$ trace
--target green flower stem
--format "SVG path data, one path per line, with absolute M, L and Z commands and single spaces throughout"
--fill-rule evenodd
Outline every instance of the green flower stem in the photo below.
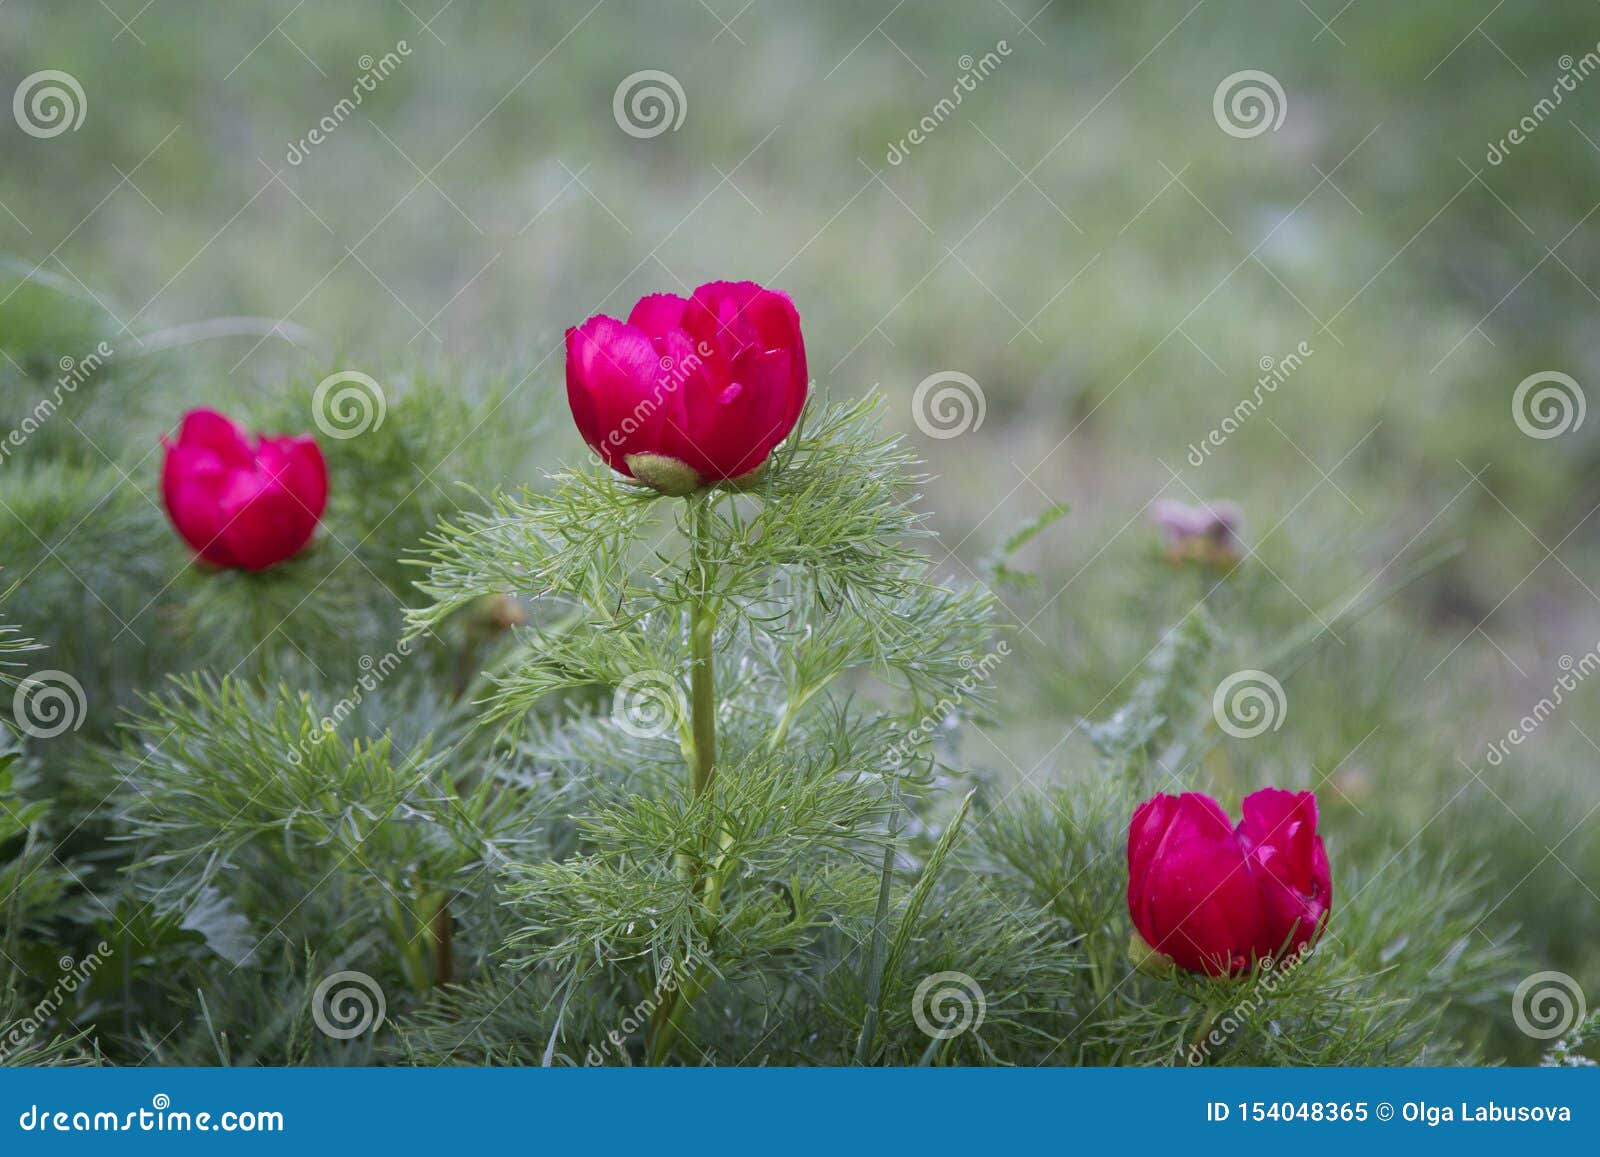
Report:
M 403 894 L 399 889 L 394 889 L 395 901 L 388 906 L 387 915 L 391 939 L 400 949 L 402 966 L 409 984 L 417 994 L 425 994 L 430 989 L 430 971 L 422 938 L 414 933 L 411 916 L 406 906 L 398 897 Z
M 709 791 L 715 778 L 717 744 L 716 727 L 717 705 L 714 670 L 714 640 L 716 625 L 715 566 L 707 557 L 714 496 L 707 491 L 687 496 L 687 523 L 690 552 L 688 567 L 689 586 L 693 592 L 690 608 L 690 787 L 696 801 Z M 709 970 L 701 968 L 678 988 L 666 994 L 653 1015 L 649 1056 L 658 1065 L 667 1059 L 689 1005 L 709 981 Z M 714 916 L 721 903 L 721 872 L 708 872 L 686 857 L 679 857 L 679 869 L 688 877 L 691 888 L 702 892 L 708 913 Z
M 900 780 L 897 775 L 892 782 L 891 796 L 892 802 L 887 841 L 883 851 L 878 899 L 866 975 L 866 997 L 867 1011 L 858 1038 L 854 1064 L 863 1066 L 869 1063 L 881 1012 L 882 978 L 887 959 L 887 929 L 897 846 L 903 816 L 900 793 Z
M 1208 1003 L 1187 1051 L 1180 1057 L 1180 1062 L 1186 1065 L 1190 1063 L 1189 1058 L 1199 1051 L 1212 1030 L 1220 1013 L 1220 1008 Z M 1206 1054 L 1202 1054 L 1201 1065 L 1205 1063 Z
M 651 1063 L 658 1066 L 669 1060 L 672 1046 L 681 1032 L 681 1021 L 691 1001 L 706 989 L 712 977 L 709 967 L 701 965 L 681 981 L 678 987 L 664 995 L 652 1018 L 652 1028 L 648 1054 Z
M 705 879 L 703 900 L 708 915 L 714 916 L 719 913 L 723 886 L 730 866 L 725 853 L 732 843 L 732 834 L 725 829 L 718 836 L 718 852 L 710 865 L 710 870 Z
M 781 748 L 787 740 L 789 731 L 796 717 L 814 695 L 823 689 L 825 683 L 808 685 L 787 701 L 776 726 L 769 736 L 767 746 L 769 750 L 775 751 Z
M 453 944 L 453 916 L 451 910 L 451 897 L 448 891 L 439 894 L 434 912 L 429 925 L 429 938 L 433 952 L 433 983 L 440 987 L 448 986 L 455 981 L 455 964 Z
M 428 937 L 433 953 L 433 983 L 439 987 L 446 987 L 454 983 L 456 970 L 453 938 L 454 918 L 451 909 L 452 894 L 447 890 L 440 894 L 434 911 L 428 923 Z M 457 672 L 452 697 L 452 704 L 459 704 L 471 686 L 477 668 L 480 640 L 477 626 L 469 626 L 466 640 L 458 654 Z M 449 791 L 453 798 L 458 798 L 452 783 Z
M 707 559 L 713 498 L 702 492 L 688 497 L 688 528 L 690 543 L 689 579 L 694 593 L 690 613 L 691 677 L 691 726 L 693 741 L 693 759 L 691 769 L 691 788 L 696 799 L 710 788 L 715 771 L 717 702 L 715 693 L 713 644 L 716 624 L 716 610 L 713 593 L 715 578 L 714 565 Z
M 691 770 L 691 785 L 694 796 L 698 798 L 710 788 L 715 772 L 716 750 L 716 700 L 713 663 L 713 640 L 716 622 L 716 613 L 710 599 L 703 594 L 698 597 L 692 610 L 690 634 L 692 660 L 691 673 L 691 715 L 694 758 Z

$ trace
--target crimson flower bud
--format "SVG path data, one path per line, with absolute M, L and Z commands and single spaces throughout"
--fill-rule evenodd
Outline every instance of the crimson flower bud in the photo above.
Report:
M 1313 793 L 1264 788 L 1244 798 L 1242 820 L 1235 828 L 1216 801 L 1203 794 L 1158 795 L 1139 806 L 1130 823 L 1128 842 L 1128 905 L 1136 930 L 1147 944 L 1185 970 L 1220 976 L 1247 972 L 1264 958 L 1303 951 L 1320 936 L 1331 904 L 1331 877 L 1324 843 L 1316 831 L 1318 811 Z
M 566 332 L 568 401 L 577 427 L 588 445 L 611 467 L 666 494 L 683 495 L 707 485 L 738 479 L 754 472 L 792 429 L 807 398 L 808 373 L 798 313 L 788 295 L 747 282 L 714 282 L 698 287 L 689 298 L 659 293 L 641 298 L 624 323 L 601 314 Z
M 328 485 L 327 467 L 316 441 L 311 436 L 253 437 L 227 416 L 210 409 L 196 409 L 184 414 L 175 443 L 164 438 L 165 456 L 162 481 L 164 503 L 175 529 L 202 559 L 218 566 L 259 571 L 291 558 L 311 540 L 327 503 Z

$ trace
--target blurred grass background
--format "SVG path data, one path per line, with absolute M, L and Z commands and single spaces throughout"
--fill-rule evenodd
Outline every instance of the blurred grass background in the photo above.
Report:
M 188 405 L 213 404 L 288 421 L 311 385 L 336 368 L 362 369 L 399 399 L 421 378 L 488 402 L 470 436 L 512 444 L 506 484 L 581 453 L 562 392 L 562 329 L 597 311 L 624 315 L 637 295 L 745 276 L 788 290 L 800 307 L 818 390 L 842 398 L 877 385 L 935 473 L 924 498 L 958 575 L 1055 500 L 1073 512 L 1026 549 L 1040 589 L 1004 594 L 1024 647 L 1001 679 L 1001 711 L 965 751 L 1011 791 L 1055 780 L 1089 759 L 1077 722 L 1109 711 L 1160 634 L 1202 596 L 1230 625 L 1231 668 L 1260 666 L 1295 632 L 1324 625 L 1309 662 L 1284 678 L 1290 710 L 1280 731 L 1224 747 L 1176 779 L 1236 796 L 1258 782 L 1319 789 L 1336 859 L 1409 841 L 1490 863 L 1490 915 L 1476 935 L 1518 943 L 1530 969 L 1569 970 L 1600 1003 L 1600 691 L 1584 686 L 1498 767 L 1483 756 L 1600 637 L 1598 421 L 1548 440 L 1527 437 L 1512 419 L 1512 391 L 1536 371 L 1596 381 L 1600 270 L 1600 79 L 1584 79 L 1497 165 L 1486 155 L 1600 38 L 1600 7 L 1564 4 L 1057 0 L 784 5 L 772 1 L 504 3 L 380 0 L 215 7 L 175 0 L 0 4 L 0 94 L 42 68 L 72 73 L 88 100 L 81 129 L 39 140 L 0 119 L 0 387 L 13 414 L 41 396 L 60 356 L 83 357 L 103 337 L 138 372 L 78 398 L 52 436 L 96 470 L 107 461 L 153 495 L 156 440 Z M 1240 502 L 1252 554 L 1225 584 L 1155 566 L 1148 505 L 1161 498 Z M 1281 127 L 1245 140 L 1220 130 L 1211 100 L 1223 78 L 1247 68 L 1271 73 L 1287 99 Z M 645 68 L 670 72 L 685 94 L 682 126 L 646 140 L 620 130 L 612 97 L 622 79 Z M 985 397 L 983 424 L 953 439 L 930 438 L 913 419 L 914 387 L 941 370 L 970 374 Z M 1306 342 L 1313 354 L 1199 467 L 1188 455 L 1252 391 L 1261 368 Z M 381 56 L 407 52 L 350 117 L 293 165 L 288 155 Z M 1002 61 L 898 164 L 887 153 L 1001 41 Z M 1373 617 L 1337 622 L 1336 612 L 1433 560 Z M 417 486 L 450 485 L 442 454 L 415 464 Z M 232 318 L 243 335 L 207 338 L 194 324 Z M 1525 1059 L 1533 1045 L 1507 1032 L 1496 1048 Z

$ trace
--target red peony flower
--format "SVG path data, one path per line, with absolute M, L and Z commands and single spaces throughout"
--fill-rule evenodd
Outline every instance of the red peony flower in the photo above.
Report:
M 219 566 L 259 571 L 291 558 L 311 540 L 326 505 L 328 486 L 327 467 L 315 440 L 310 435 L 254 438 L 225 415 L 206 408 L 185 413 L 176 442 L 163 441 L 166 451 L 162 483 L 164 502 L 175 529 L 202 559 Z
M 672 495 L 684 494 L 708 484 L 739 478 L 756 470 L 795 425 L 808 393 L 807 364 L 798 314 L 788 295 L 747 282 L 713 282 L 697 288 L 688 300 L 669 293 L 646 296 L 636 304 L 625 323 L 601 314 L 566 332 L 568 397 L 573 417 L 585 441 L 614 469 Z
M 1134 925 L 1147 944 L 1188 971 L 1219 975 L 1243 973 L 1264 957 L 1296 952 L 1319 938 L 1331 904 L 1331 876 L 1323 840 L 1316 834 L 1317 808 L 1313 793 L 1267 788 L 1245 797 L 1242 820 L 1235 828 L 1217 802 L 1204 794 L 1158 795 L 1139 806 L 1130 823 L 1128 842 L 1128 905 Z

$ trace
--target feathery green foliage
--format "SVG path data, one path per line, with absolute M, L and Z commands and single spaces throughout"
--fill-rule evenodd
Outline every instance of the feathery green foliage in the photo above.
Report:
M 558 472 L 538 486 L 493 490 L 517 456 L 495 420 L 512 395 L 419 377 L 396 387 L 383 425 L 326 447 L 340 485 L 321 541 L 305 555 L 260 576 L 196 568 L 169 532 L 149 484 L 150 436 L 93 428 L 111 460 L 78 455 L 75 440 L 43 437 L 7 469 L 0 529 L 19 613 L 48 627 L 49 652 L 0 633 L 0 676 L 47 663 L 80 676 L 88 709 L 82 727 L 6 755 L 0 877 L 8 904 L 4 1015 L 25 1021 L 55 989 L 59 955 L 82 961 L 107 944 L 106 965 L 50 1010 L 18 1059 L 230 1064 L 309 1063 L 1430 1063 L 1499 1055 L 1515 949 L 1483 935 L 1497 891 L 1469 855 L 1456 870 L 1397 816 L 1367 810 L 1358 779 L 1320 785 L 1337 875 L 1333 922 L 1319 952 L 1270 986 L 1142 976 L 1128 963 L 1122 846 L 1131 809 L 1153 791 L 1204 786 L 1229 801 L 1305 759 L 1270 744 L 1237 752 L 1216 733 L 1208 707 L 1219 675 L 1249 659 L 1294 680 L 1292 695 L 1347 696 L 1351 722 L 1313 737 L 1312 763 L 1336 770 L 1379 717 L 1385 736 L 1417 733 L 1392 717 L 1404 673 L 1357 630 L 1418 568 L 1367 585 L 1356 601 L 1324 588 L 1320 621 L 1251 567 L 1203 588 L 1148 559 L 1127 559 L 1146 625 L 1091 612 L 1062 631 L 1019 559 L 1065 511 L 1056 505 L 1002 542 L 982 566 L 1026 628 L 1001 631 L 993 592 L 935 574 L 920 466 L 903 442 L 876 430 L 877 400 L 812 408 L 751 490 L 668 501 L 597 466 Z M 1048 743 L 1049 769 L 984 768 L 996 714 L 1021 727 L 1030 696 L 1047 693 L 1086 716 Z M 371 977 L 386 1000 L 383 1030 L 342 1041 L 316 1023 L 319 984 L 351 969 Z M 303 426 L 310 391 L 304 382 L 239 412 L 271 430 Z M 111 363 L 84 390 L 146 379 L 149 366 Z M 1036 646 L 1041 634 L 1072 640 L 1062 660 Z M 1069 668 L 1128 672 L 1109 687 Z M 1416 806 L 1437 808 L 1435 788 L 1417 783 Z M 1544 847 L 1508 845 L 1532 867 Z
M 1047 1007 L 1070 969 L 1064 945 L 1050 943 L 1035 914 L 991 912 L 981 915 L 944 894 L 940 869 L 951 849 L 894 848 L 890 818 L 899 808 L 922 814 L 920 843 L 937 833 L 938 800 L 928 791 L 932 729 L 918 721 L 939 703 L 939 719 L 980 706 L 990 671 L 972 672 L 989 635 L 992 600 L 982 589 L 935 582 L 915 543 L 927 533 L 912 507 L 916 465 L 898 441 L 874 432 L 875 400 L 815 409 L 749 491 L 657 502 L 647 491 L 600 470 L 557 478 L 555 487 L 492 501 L 489 512 L 449 523 L 429 544 L 430 576 L 420 585 L 435 601 L 412 617 L 416 630 L 434 628 L 452 610 L 493 593 L 531 597 L 533 622 L 512 661 L 492 676 L 480 705 L 485 720 L 518 724 L 518 732 L 548 696 L 590 687 L 615 689 L 611 702 L 572 705 L 532 741 L 535 747 L 578 742 L 591 811 L 576 818 L 568 854 L 541 862 L 513 862 L 505 875 L 510 966 L 548 977 L 548 1006 L 535 1036 L 550 1036 L 554 1056 L 591 1059 L 589 1050 L 607 1043 L 576 1034 L 606 1022 L 594 1002 L 623 998 L 616 1022 L 630 1021 L 624 1045 L 607 1045 L 609 1060 L 730 1058 L 741 1049 L 764 1051 L 785 1022 L 811 1025 L 812 1038 L 793 1056 L 847 1062 L 856 1049 L 879 910 L 880 874 L 874 867 L 886 852 L 909 858 L 892 875 L 888 921 L 900 930 L 874 981 L 880 997 L 905 997 L 926 965 L 925 939 L 949 957 L 993 960 L 997 971 L 1034 970 L 1047 986 L 1036 992 Z M 869 1059 L 918 1058 L 928 1039 L 897 1008 L 878 1025 Z M 705 664 L 720 694 L 696 708 L 697 621 L 715 623 Z M 715 774 L 695 778 L 706 735 L 702 709 L 714 724 Z M 439 1049 L 448 1025 L 432 1025 L 412 1037 L 413 1048 Z M 648 1002 L 651 1016 L 632 1019 L 619 1013 Z M 1019 957 L 1001 966 L 998 944 Z

